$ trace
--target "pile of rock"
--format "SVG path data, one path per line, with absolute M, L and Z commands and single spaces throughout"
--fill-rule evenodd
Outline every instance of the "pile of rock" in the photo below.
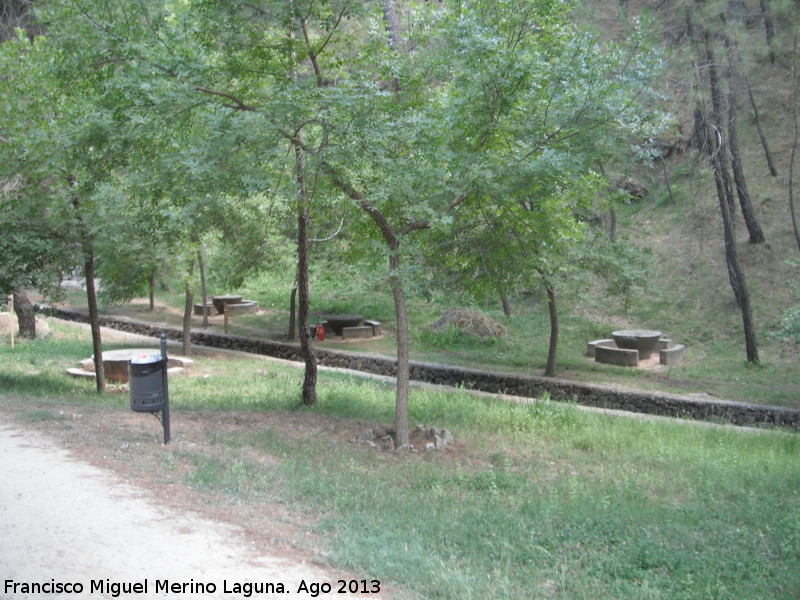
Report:
M 445 449 L 456 440 L 448 429 L 429 428 L 419 423 L 410 433 L 411 450 L 422 450 L 427 452 Z M 351 442 L 382 450 L 396 450 L 395 433 L 393 429 L 379 425 L 375 427 L 361 430 Z
M 505 337 L 508 333 L 507 329 L 500 323 L 494 319 L 478 311 L 464 308 L 455 308 L 447 310 L 443 316 L 431 326 L 432 331 L 439 333 L 447 326 L 454 326 L 462 332 L 479 338 L 500 337 Z

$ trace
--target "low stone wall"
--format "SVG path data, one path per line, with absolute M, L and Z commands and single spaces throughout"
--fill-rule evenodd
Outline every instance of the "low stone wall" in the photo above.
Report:
M 546 393 L 554 400 L 575 402 L 582 405 L 681 418 L 714 421 L 746 426 L 770 427 L 774 426 L 800 430 L 800 410 L 719 400 L 709 400 L 686 396 L 626 389 L 611 386 L 581 383 L 552 378 L 492 372 L 453 366 L 411 361 L 411 376 L 412 380 L 530 398 L 540 397 Z M 299 344 L 295 344 L 203 331 L 192 331 L 191 342 L 200 345 L 266 355 L 287 360 L 302 361 Z M 317 346 L 315 352 L 320 364 L 394 377 L 396 370 L 396 360 L 384 356 L 328 349 Z M 123 317 L 100 317 L 101 326 L 158 338 L 162 332 L 171 340 L 182 340 L 182 329 L 168 325 L 147 323 Z M 59 319 L 88 322 L 88 314 L 78 311 L 53 308 L 46 311 Z

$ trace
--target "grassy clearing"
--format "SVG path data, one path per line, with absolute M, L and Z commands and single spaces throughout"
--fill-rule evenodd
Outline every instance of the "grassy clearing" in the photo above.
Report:
M 451 429 L 459 443 L 446 454 L 383 454 L 347 443 L 364 424 L 392 421 L 392 387 L 336 373 L 321 372 L 319 406 L 299 409 L 299 370 L 258 359 L 199 359 L 196 377 L 176 378 L 169 383 L 176 430 L 182 412 L 218 411 L 291 413 L 295 425 L 210 433 L 211 453 L 187 451 L 185 479 L 192 487 L 257 507 L 288 506 L 306 511 L 325 544 L 326 561 L 364 576 L 397 584 L 409 598 L 642 598 L 797 598 L 800 588 L 800 436 L 785 433 L 749 431 L 659 420 L 626 419 L 584 412 L 571 405 L 544 401 L 529 405 L 512 405 L 459 392 L 413 390 L 411 403 L 412 421 Z M 3 402 L 125 404 L 118 393 L 98 397 L 89 383 L 66 378 L 63 367 L 84 355 L 86 342 L 60 334 L 53 340 L 21 343 L 13 353 L 5 346 L 0 351 Z M 31 421 L 54 417 L 39 407 L 26 413 Z M 164 455 L 162 471 L 173 473 L 175 456 Z M 327 424 L 324 432 L 309 425 L 322 417 Z M 309 427 L 294 426 L 305 417 Z
M 793 257 L 783 205 L 770 199 L 782 194 L 771 177 L 760 190 L 758 209 L 770 244 L 754 246 L 747 243 L 741 226 L 740 257 L 748 278 L 762 362 L 759 367 L 746 367 L 741 320 L 727 282 L 714 190 L 702 166 L 689 158 L 671 166 L 674 202 L 664 201 L 665 188 L 657 170 L 639 176 L 653 189 L 648 201 L 621 207 L 618 216 L 618 234 L 652 250 L 653 261 L 646 293 L 636 298 L 626 310 L 618 300 L 607 298 L 600 282 L 575 284 L 574 289 L 565 289 L 560 300 L 560 340 L 556 374 L 561 378 L 591 382 L 616 383 L 632 387 L 682 393 L 705 393 L 729 400 L 800 407 L 800 363 L 796 359 L 798 345 L 775 338 L 785 308 L 798 304 L 795 290 L 800 274 L 786 259 Z M 479 305 L 454 289 L 447 290 L 423 271 L 408 289 L 412 359 L 539 375 L 544 370 L 549 337 L 549 318 L 546 303 L 533 293 L 512 297 L 513 317 L 503 317 L 499 302 Z M 387 333 L 382 339 L 353 342 L 326 341 L 324 346 L 394 355 L 394 309 L 383 266 L 357 261 L 334 263 L 319 256 L 312 264 L 312 322 L 330 313 L 358 313 L 383 322 Z M 688 347 L 685 360 L 678 366 L 651 370 L 623 369 L 594 363 L 585 357 L 586 342 L 608 336 L 616 328 L 655 328 Z M 213 283 L 213 259 L 209 265 L 210 281 L 209 294 L 237 292 L 260 302 L 261 314 L 235 317 L 230 322 L 231 333 L 276 339 L 287 339 L 288 312 L 294 269 L 289 265 L 251 279 L 236 291 Z M 503 322 L 510 334 L 499 340 L 479 340 L 448 329 L 437 335 L 429 328 L 449 307 L 472 306 Z M 105 307 L 105 312 L 180 326 L 184 300 L 177 286 L 174 291 L 159 291 L 157 311 L 150 313 L 143 298 L 126 305 Z M 70 289 L 67 301 L 72 306 L 85 307 L 85 296 Z M 222 317 L 212 318 L 212 329 L 222 330 Z M 747 156 L 754 170 L 761 156 Z M 200 318 L 195 316 L 194 327 L 200 328 Z

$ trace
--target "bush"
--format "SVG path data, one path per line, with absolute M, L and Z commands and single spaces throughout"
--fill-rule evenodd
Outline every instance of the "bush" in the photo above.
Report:
M 796 344 L 800 344 L 800 307 L 795 307 L 785 311 L 778 331 L 775 336 L 780 340 Z

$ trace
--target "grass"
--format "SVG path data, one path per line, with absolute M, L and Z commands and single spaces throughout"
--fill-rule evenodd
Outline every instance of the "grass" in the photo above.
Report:
M 391 423 L 393 399 L 392 387 L 338 373 L 321 372 L 317 407 L 299 407 L 300 370 L 258 359 L 197 359 L 197 376 L 171 380 L 170 395 L 174 414 L 229 410 L 244 416 L 256 413 L 293 414 L 293 425 L 210 431 L 210 453 L 184 447 L 184 481 L 200 492 L 221 495 L 237 505 L 292 507 L 309 516 L 308 525 L 325 542 L 324 559 L 333 566 L 396 586 L 399 597 L 432 599 L 537 598 L 681 599 L 722 598 L 798 598 L 800 587 L 800 439 L 797 434 L 751 431 L 664 420 L 627 419 L 583 411 L 574 406 L 545 400 L 528 405 L 509 404 L 456 391 L 413 390 L 410 421 L 451 429 L 458 442 L 448 453 L 397 454 L 376 452 L 346 442 L 347 434 L 373 422 Z M 57 420 L 48 403 L 117 404 L 120 395 L 97 396 L 88 382 L 66 378 L 63 366 L 82 356 L 88 339 L 71 339 L 63 331 L 50 340 L 21 343 L 15 351 L 0 347 L 3 402 L 21 404 L 25 420 Z M 160 469 L 173 474 L 175 455 L 167 454 Z M 295 427 L 298 420 L 308 419 L 308 427 Z
M 565 379 L 589 382 L 614 383 L 644 389 L 683 393 L 706 393 L 725 399 L 796 407 L 800 406 L 800 364 L 795 359 L 796 345 L 760 334 L 762 364 L 756 368 L 745 364 L 739 314 L 728 300 L 723 284 L 717 294 L 702 294 L 698 285 L 676 275 L 677 284 L 659 272 L 655 276 L 648 298 L 639 300 L 627 313 L 597 293 L 563 298 L 557 375 Z M 502 322 L 510 332 L 507 338 L 484 340 L 467 336 L 447 327 L 438 335 L 428 328 L 449 306 L 469 304 L 466 300 L 426 297 L 420 290 L 409 295 L 412 359 L 536 375 L 543 373 L 549 337 L 549 320 L 546 305 L 534 296 L 517 297 L 512 318 L 503 317 L 498 307 L 484 305 L 476 307 Z M 382 338 L 355 343 L 327 340 L 324 347 L 394 355 L 394 311 L 390 295 L 375 273 L 362 278 L 358 267 L 343 267 L 339 278 L 320 277 L 313 286 L 312 321 L 331 313 L 359 313 L 383 322 L 388 333 Z M 612 329 L 643 326 L 655 326 L 687 347 L 687 355 L 680 365 L 652 370 L 627 369 L 598 364 L 584 357 L 587 341 L 609 336 Z M 231 318 L 230 331 L 235 334 L 286 340 L 290 282 L 277 275 L 264 274 L 237 291 L 260 302 L 262 314 Z M 147 312 L 141 302 L 105 308 L 105 312 L 180 326 L 183 300 L 179 293 L 160 293 L 158 310 L 154 313 Z M 68 301 L 78 307 L 85 300 L 77 294 Z M 218 318 L 211 328 L 221 330 L 222 324 Z M 760 323 L 767 318 L 762 305 Z M 194 327 L 200 328 L 200 317 L 195 317 Z M 632 220 L 642 209 L 626 217 Z
M 798 280 L 797 268 L 787 263 L 792 246 L 774 241 L 769 247 L 740 243 L 740 253 L 748 278 L 761 355 L 760 367 L 746 366 L 740 314 L 732 299 L 725 272 L 713 194 L 705 173 L 689 160 L 674 167 L 676 202 L 659 203 L 659 174 L 653 174 L 653 200 L 620 208 L 618 231 L 638 244 L 652 248 L 654 258 L 647 293 L 636 298 L 627 310 L 617 300 L 606 298 L 601 285 L 576 284 L 575 289 L 565 289 L 560 300 L 560 333 L 556 375 L 565 379 L 618 384 L 643 389 L 682 393 L 703 393 L 730 400 L 795 407 L 800 407 L 800 363 L 796 360 L 798 345 L 775 337 L 784 310 L 798 301 L 793 292 Z M 549 318 L 546 303 L 534 294 L 521 294 L 513 299 L 513 317 L 503 317 L 498 303 L 478 304 L 454 290 L 446 292 L 425 274 L 408 291 L 412 359 L 538 375 L 544 371 L 549 337 Z M 335 263 L 318 260 L 312 263 L 312 323 L 331 313 L 358 313 L 385 323 L 386 336 L 356 343 L 326 340 L 325 347 L 395 355 L 394 310 L 383 267 L 365 262 Z M 626 369 L 598 364 L 585 358 L 586 342 L 609 336 L 615 328 L 657 328 L 688 349 L 685 359 L 677 366 L 652 370 Z M 249 279 L 238 291 L 210 283 L 209 294 L 237 292 L 260 302 L 261 314 L 231 318 L 230 331 L 235 334 L 286 340 L 293 269 L 288 268 Z M 449 307 L 471 305 L 504 323 L 510 335 L 498 340 L 480 340 L 446 327 L 439 335 L 429 328 Z M 105 312 L 180 326 L 184 299 L 179 291 L 158 293 L 158 311 L 150 313 L 141 299 L 129 304 L 105 307 Z M 760 209 L 769 239 L 779 240 L 786 223 L 783 206 L 764 204 Z M 67 301 L 72 306 L 85 307 L 85 297 L 71 289 Z M 220 317 L 211 326 L 218 331 L 222 326 Z M 200 318 L 195 316 L 194 327 L 200 327 Z

